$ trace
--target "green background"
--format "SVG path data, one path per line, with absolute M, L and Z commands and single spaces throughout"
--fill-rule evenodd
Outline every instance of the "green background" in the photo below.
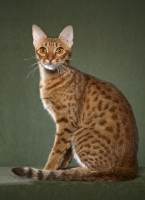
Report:
M 136 119 L 139 132 L 139 148 L 138 157 L 140 166 L 145 166 L 145 136 L 144 132 L 145 118 L 145 11 L 145 0 L 135 0 L 108 0 L 104 1 L 100 0 L 45 0 L 41 1 L 35 0 L 27 1 L 13 0 L 1 0 L 0 3 L 0 166 L 13 166 L 17 165 L 38 166 L 44 166 L 53 143 L 55 130 L 55 126 L 52 120 L 44 110 L 40 99 L 38 86 L 39 82 L 39 75 L 38 70 L 27 78 L 27 76 L 34 67 L 27 67 L 36 62 L 33 58 L 27 61 L 23 59 L 34 57 L 34 51 L 32 43 L 31 28 L 32 24 L 36 24 L 42 28 L 47 35 L 56 36 L 61 32 L 64 27 L 71 24 L 74 28 L 74 43 L 72 60 L 71 64 L 75 67 L 83 71 L 115 84 L 125 95 L 132 106 Z

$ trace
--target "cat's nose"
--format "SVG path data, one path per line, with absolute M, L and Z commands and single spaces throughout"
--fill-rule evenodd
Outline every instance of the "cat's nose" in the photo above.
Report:
M 54 58 L 54 56 L 53 55 L 49 55 L 47 58 L 51 63 Z

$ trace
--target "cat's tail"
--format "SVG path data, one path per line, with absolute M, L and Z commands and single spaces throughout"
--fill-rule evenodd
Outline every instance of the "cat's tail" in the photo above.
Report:
M 69 181 L 121 181 L 130 180 L 134 178 L 136 172 L 135 171 L 128 168 L 119 168 L 111 169 L 104 171 L 92 171 L 87 169 L 81 168 L 73 168 L 69 170 L 46 170 L 38 169 L 27 167 L 16 167 L 12 169 L 12 171 L 13 173 L 19 176 L 29 178 L 34 178 L 37 180 L 44 180 Z

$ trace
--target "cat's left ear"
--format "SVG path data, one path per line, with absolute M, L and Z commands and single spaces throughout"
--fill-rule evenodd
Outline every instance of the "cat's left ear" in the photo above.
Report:
M 69 26 L 65 27 L 61 33 L 60 32 L 59 38 L 65 42 L 69 47 L 70 49 L 72 47 L 73 43 L 73 28 L 70 24 Z

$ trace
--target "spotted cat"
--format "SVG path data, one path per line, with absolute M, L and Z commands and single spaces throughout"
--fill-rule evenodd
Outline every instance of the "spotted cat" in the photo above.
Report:
M 123 181 L 133 179 L 137 171 L 138 165 L 137 157 L 138 141 L 138 132 L 134 116 L 130 105 L 122 93 L 112 84 L 101 80 L 90 75 L 84 73 L 76 69 L 69 64 L 73 43 L 73 30 L 72 26 L 68 26 L 60 33 L 59 37 L 47 37 L 43 31 L 37 26 L 33 24 L 32 31 L 34 48 L 39 67 L 40 75 L 40 82 L 39 86 L 40 90 L 40 94 L 44 107 L 52 117 L 56 125 L 56 132 L 54 144 L 50 153 L 44 169 L 37 169 L 29 167 L 18 167 L 11 169 L 16 175 L 41 180 L 53 180 L 98 181 Z M 72 158 L 73 155 L 81 167 L 75 168 L 67 169 Z

